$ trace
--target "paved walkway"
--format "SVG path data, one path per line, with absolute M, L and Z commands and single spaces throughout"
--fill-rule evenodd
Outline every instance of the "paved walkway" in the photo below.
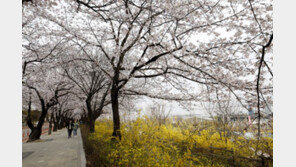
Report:
M 65 127 L 64 129 L 54 132 L 50 135 L 41 136 L 41 141 L 39 142 L 27 143 L 23 143 L 22 148 L 22 161 L 23 167 L 62 167 L 60 166 L 67 167 L 81 167 L 81 161 L 83 162 L 86 160 L 82 158 L 85 155 L 80 152 L 83 150 L 82 145 L 80 127 L 78 130 L 77 136 L 68 139 L 67 134 L 67 130 Z

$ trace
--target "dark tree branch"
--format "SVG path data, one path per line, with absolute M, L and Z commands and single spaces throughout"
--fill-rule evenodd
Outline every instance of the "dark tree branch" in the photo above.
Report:
M 261 117 L 260 106 L 260 84 L 261 68 L 264 61 L 265 53 L 266 48 L 267 48 L 271 45 L 273 38 L 273 34 L 272 34 L 269 39 L 268 43 L 262 47 L 261 59 L 260 60 L 258 69 L 257 80 L 256 86 L 257 94 L 257 102 L 258 118 L 258 142 L 260 138 L 260 121 Z

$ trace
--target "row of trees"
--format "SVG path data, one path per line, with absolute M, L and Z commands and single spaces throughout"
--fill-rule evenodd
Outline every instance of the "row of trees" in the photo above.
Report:
M 202 1 L 190 0 L 186 1 L 174 0 L 107 0 L 99 1 L 89 0 L 35 1 L 23 1 L 23 98 L 30 110 L 31 102 L 36 107 L 40 107 L 42 112 L 37 127 L 27 122 L 32 131 L 29 139 L 34 140 L 39 138 L 45 117 L 52 108 L 60 103 L 61 99 L 66 99 L 67 103 L 66 108 L 70 110 L 79 109 L 81 113 L 87 113 L 87 121 L 91 132 L 94 132 L 94 121 L 104 112 L 104 108 L 110 104 L 112 108 L 113 124 L 113 136 L 121 139 L 120 126 L 120 108 L 136 97 L 143 96 L 154 98 L 179 101 L 203 101 L 216 100 L 210 96 L 219 90 L 219 98 L 228 97 L 229 91 L 244 108 L 251 104 L 257 106 L 258 118 L 258 128 L 260 132 L 260 110 L 272 101 L 272 42 L 273 38 L 272 25 L 272 3 L 268 0 L 230 1 L 232 0 Z

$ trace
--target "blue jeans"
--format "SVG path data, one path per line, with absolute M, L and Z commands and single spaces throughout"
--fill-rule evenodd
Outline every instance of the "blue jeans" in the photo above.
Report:
M 76 136 L 77 134 L 77 129 L 74 129 L 73 131 L 73 135 Z

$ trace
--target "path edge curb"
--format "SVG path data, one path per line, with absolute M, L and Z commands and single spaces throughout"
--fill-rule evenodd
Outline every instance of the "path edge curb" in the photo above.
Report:
M 80 128 L 78 128 L 78 132 L 80 137 L 79 138 L 79 142 L 78 140 L 79 144 L 79 146 L 80 154 L 79 152 L 80 156 L 80 167 L 86 167 L 86 161 L 85 152 L 83 146 L 82 137 L 81 133 Z

